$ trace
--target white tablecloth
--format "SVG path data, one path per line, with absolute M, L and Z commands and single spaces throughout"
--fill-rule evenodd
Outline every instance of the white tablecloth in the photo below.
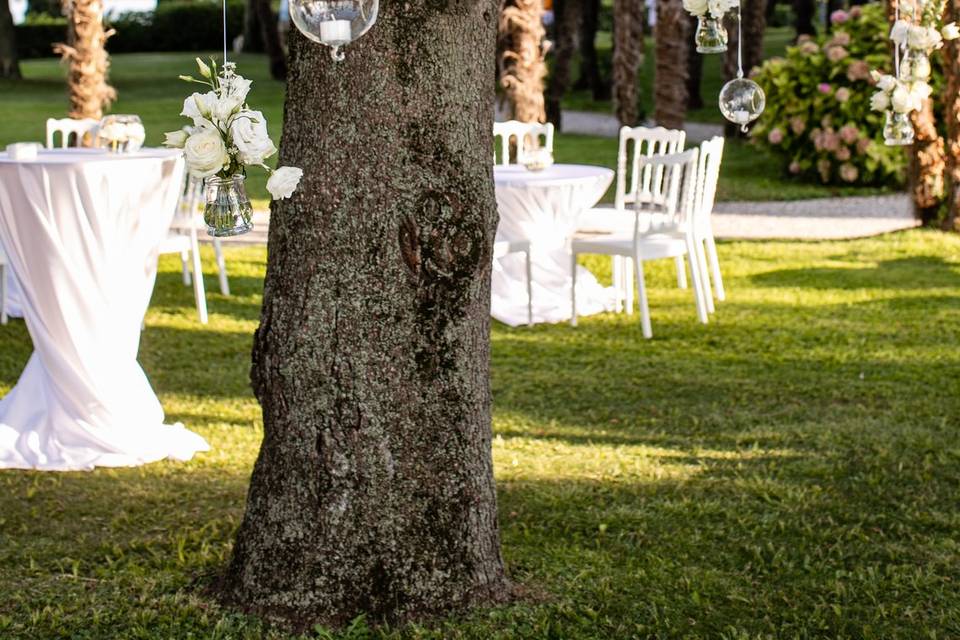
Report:
M 170 227 L 184 167 L 178 151 L 147 150 L 131 155 L 116 155 L 86 150 L 43 152 L 36 161 L 15 162 L 0 153 L 0 239 L 21 285 L 20 304 L 35 349 L 14 389 L 0 401 L 0 468 L 29 468 L 47 470 L 79 470 L 102 466 L 130 466 L 167 458 L 185 460 L 208 448 L 204 439 L 179 425 L 164 425 L 164 412 L 137 360 L 141 324 L 151 296 L 156 273 L 157 248 Z
M 569 239 L 576 230 L 579 214 L 598 203 L 612 181 L 615 172 L 607 168 L 584 165 L 555 165 L 543 171 L 531 172 L 520 166 L 499 166 L 493 169 L 499 213 L 498 240 L 529 240 L 532 244 L 533 270 L 533 309 L 535 322 L 559 322 L 570 318 L 571 259 L 569 249 Z M 495 260 L 493 269 L 491 311 L 494 318 L 511 326 L 527 323 L 527 294 L 523 254 L 511 254 Z M 577 298 L 578 314 L 584 316 L 612 309 L 613 292 L 601 286 L 592 274 L 580 266 L 577 277 Z

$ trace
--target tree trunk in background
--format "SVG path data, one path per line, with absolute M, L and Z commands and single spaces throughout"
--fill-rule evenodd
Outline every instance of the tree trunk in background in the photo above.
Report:
M 102 19 L 104 8 L 102 0 L 70 0 L 65 5 L 65 13 L 68 17 L 68 43 L 54 45 L 54 51 L 60 54 L 68 67 L 67 77 L 70 107 L 68 115 L 72 118 L 86 118 L 101 119 L 104 108 L 110 105 L 116 97 L 116 92 L 107 82 L 109 67 L 109 58 L 104 45 L 113 32 L 104 30 Z
M 960 231 L 960 41 L 954 40 L 944 42 L 943 57 L 943 69 L 946 80 L 946 86 L 943 94 L 944 106 L 943 117 L 947 127 L 946 154 L 946 188 L 947 212 L 941 226 L 946 230 Z M 960 22 L 960 0 L 947 0 L 945 14 L 945 22 Z
M 587 89 L 591 91 L 594 100 L 606 100 L 610 98 L 610 88 L 600 70 L 595 41 L 599 25 L 600 0 L 581 0 L 582 13 L 581 18 L 581 31 L 579 40 L 580 48 L 580 76 L 574 88 L 580 90 Z
M 511 117 L 522 122 L 542 122 L 546 120 L 544 89 L 547 68 L 545 63 L 543 45 L 545 33 L 542 21 L 542 0 L 501 0 L 497 41 L 497 59 L 499 63 L 499 78 L 511 108 Z
M 373 622 L 411 620 L 506 600 L 510 594 L 501 559 L 491 453 L 491 399 L 489 381 L 490 273 L 497 214 L 491 177 L 496 1 L 474 0 L 454 4 L 411 0 L 381 4 L 377 26 L 347 49 L 345 62 L 333 63 L 327 48 L 311 43 L 291 29 L 290 65 L 279 164 L 303 167 L 303 182 L 291 199 L 273 202 L 262 313 L 253 348 L 252 385 L 263 411 L 264 433 L 232 559 L 220 588 L 225 602 L 257 614 L 284 619 L 302 630 L 318 623 L 339 626 L 365 612 Z
M 701 89 L 703 69 L 703 56 L 696 51 L 695 32 L 697 20 L 694 16 L 688 14 L 687 19 L 688 23 L 686 41 L 688 45 L 687 52 L 687 79 L 686 83 L 687 97 L 687 111 L 702 108 L 704 104 Z
M 271 77 L 276 80 L 284 80 L 286 76 L 286 67 L 285 54 L 281 45 L 278 27 L 278 16 L 272 12 L 269 0 L 251 0 L 258 15 L 258 22 L 260 26 L 260 33 L 264 48 L 268 56 Z
M 549 79 L 546 102 L 546 117 L 548 122 L 552 122 L 558 129 L 562 130 L 561 100 L 569 88 L 572 60 L 577 47 L 577 40 L 581 15 L 579 0 L 554 0 L 553 6 L 554 16 L 554 60 Z
M 621 126 L 637 126 L 640 117 L 638 101 L 639 97 L 638 75 L 643 58 L 643 0 L 614 0 L 614 26 L 613 75 L 613 93 L 615 114 Z
M 741 14 L 743 39 L 742 56 L 744 75 L 748 76 L 753 68 L 761 63 L 763 59 L 763 39 L 766 26 L 766 0 L 741 0 Z M 724 78 L 728 81 L 736 77 L 738 69 L 738 33 L 736 19 L 736 11 L 729 13 L 726 23 L 729 35 L 729 44 L 724 59 Z M 746 137 L 738 125 L 727 122 L 724 129 L 726 137 Z
M 8 1 L 0 0 L 0 78 L 11 79 L 20 79 L 21 75 L 17 52 L 13 20 Z
M 816 4 L 815 0 L 793 0 L 793 6 L 795 17 L 795 28 L 797 36 L 804 35 L 816 35 L 816 30 L 814 24 L 816 12 Z
M 908 183 L 913 202 L 915 216 L 926 224 L 936 220 L 940 203 L 944 195 L 945 153 L 944 141 L 937 132 L 932 98 L 924 99 L 922 110 L 911 112 L 911 120 L 914 126 L 915 138 L 912 146 L 909 167 Z
M 654 85 L 655 119 L 659 125 L 670 128 L 682 128 L 684 123 L 687 99 L 686 92 L 686 58 L 688 46 L 686 41 L 688 21 L 681 0 L 657 0 L 657 17 L 654 33 L 656 44 L 655 79 Z
M 261 14 L 257 5 L 262 1 L 260 0 L 246 0 L 244 14 L 243 45 L 242 49 L 246 53 L 262 53 L 265 51 L 263 33 L 261 22 Z

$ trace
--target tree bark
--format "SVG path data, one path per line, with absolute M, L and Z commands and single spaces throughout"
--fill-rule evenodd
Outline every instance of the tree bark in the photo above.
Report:
M 914 126 L 915 134 L 914 142 L 911 148 L 908 182 L 916 217 L 925 224 L 937 220 L 940 202 L 944 195 L 945 159 L 944 142 L 937 131 L 932 98 L 928 98 L 923 101 L 922 110 L 911 112 L 911 120 Z
M 703 56 L 696 51 L 695 31 L 697 21 L 696 17 L 688 14 L 688 29 L 686 38 L 687 46 L 687 79 L 686 83 L 687 97 L 687 111 L 702 108 L 704 104 L 701 88 L 703 71 Z
M 548 122 L 552 122 L 558 129 L 562 130 L 562 117 L 561 102 L 570 85 L 570 78 L 573 55 L 577 48 L 577 40 L 581 15 L 579 0 L 554 0 L 553 6 L 554 14 L 554 62 L 549 78 L 546 102 L 546 117 Z
M 21 79 L 21 75 L 17 51 L 14 26 L 8 0 L 0 0 L 0 78 L 11 79 Z
M 814 23 L 816 12 L 816 4 L 815 0 L 793 0 L 793 5 L 795 17 L 795 24 L 796 36 L 805 35 L 810 35 L 812 36 L 816 34 L 816 29 Z
M 263 411 L 264 438 L 251 480 L 246 511 L 221 589 L 226 603 L 303 628 L 315 624 L 340 625 L 365 612 L 372 620 L 397 622 L 505 600 L 510 591 L 501 560 L 491 453 L 491 398 L 489 384 L 490 271 L 497 218 L 491 175 L 496 1 L 472 0 L 454 4 L 409 0 L 381 4 L 379 21 L 368 34 L 347 48 L 345 62 L 332 63 L 329 52 L 291 29 L 290 63 L 279 164 L 304 168 L 302 184 L 291 199 L 273 202 L 263 306 L 253 348 L 252 385 Z
M 104 30 L 102 19 L 104 11 L 103 0 L 67 0 L 64 13 L 68 16 L 68 42 L 55 44 L 54 51 L 61 55 L 68 68 L 67 79 L 70 105 L 69 116 L 73 118 L 84 118 L 101 119 L 104 108 L 110 105 L 116 97 L 116 91 L 107 82 L 109 67 L 109 58 L 105 48 L 105 42 L 114 32 Z
M 657 0 L 657 18 L 654 32 L 656 43 L 655 79 L 654 87 L 655 119 L 659 125 L 670 128 L 683 128 L 687 103 L 686 82 L 687 28 L 688 24 L 681 0 Z
M 636 126 L 639 122 L 640 115 L 638 106 L 639 92 L 638 75 L 643 58 L 643 0 L 614 0 L 614 26 L 613 75 L 613 93 L 615 114 L 621 126 Z
M 943 115 L 947 130 L 947 138 L 945 148 L 945 162 L 947 211 L 941 226 L 946 230 L 960 231 L 960 41 L 953 40 L 944 42 L 943 57 L 943 69 L 946 80 L 946 87 L 943 95 L 944 107 Z M 960 21 L 960 0 L 947 0 L 945 11 L 945 23 Z
M 242 48 L 245 53 L 262 53 L 265 51 L 264 44 L 263 31 L 261 21 L 261 13 L 258 6 L 262 0 L 246 0 L 244 14 L 243 44 Z
M 580 76 L 574 88 L 581 90 L 587 89 L 591 91 L 594 100 L 606 100 L 610 98 L 610 88 L 600 70 L 595 41 L 599 25 L 600 0 L 581 0 L 580 67 Z
M 286 65 L 285 54 L 281 44 L 278 26 L 278 17 L 271 9 L 269 0 L 251 0 L 258 15 L 258 21 L 260 28 L 260 35 L 266 52 L 268 56 L 271 77 L 276 80 L 286 80 Z
M 524 122 L 544 122 L 546 118 L 544 92 L 546 73 L 544 42 L 545 33 L 542 20 L 542 0 L 501 0 L 499 18 L 497 44 L 497 58 L 499 62 L 499 79 L 511 108 L 512 118 Z

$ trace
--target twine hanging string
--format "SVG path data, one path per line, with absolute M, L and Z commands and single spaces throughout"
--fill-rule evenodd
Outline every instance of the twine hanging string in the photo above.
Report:
M 900 44 L 894 41 L 894 66 L 895 76 L 898 80 L 900 76 Z M 899 0 L 894 0 L 895 24 L 899 21 Z
M 225 65 L 227 61 L 227 5 L 226 0 L 223 0 L 222 5 L 223 38 L 223 64 Z
M 742 22 L 741 3 L 738 3 L 737 8 L 737 46 L 738 78 L 743 78 L 742 53 Z

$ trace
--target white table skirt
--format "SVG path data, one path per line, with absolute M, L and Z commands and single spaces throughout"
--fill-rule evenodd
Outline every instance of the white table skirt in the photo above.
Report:
M 571 256 L 568 241 L 577 228 L 579 215 L 599 201 L 613 180 L 614 172 L 606 168 L 586 165 L 555 165 L 541 172 L 531 172 L 520 166 L 499 166 L 493 169 L 499 213 L 498 240 L 529 240 L 532 246 L 533 314 L 534 322 L 558 322 L 570 319 Z M 494 318 L 512 327 L 527 323 L 527 294 L 524 258 L 521 254 L 511 254 L 493 261 L 491 312 Z M 579 267 L 577 278 L 577 297 L 578 315 L 585 316 L 613 309 L 613 290 L 602 287 L 587 269 Z
M 164 425 L 164 412 L 137 360 L 141 324 L 151 296 L 156 273 L 157 249 L 170 227 L 184 165 L 178 151 L 148 150 L 126 156 L 78 150 L 41 153 L 37 160 L 17 162 L 0 153 L 0 239 L 19 281 L 21 309 L 35 348 L 15 388 L 0 401 L 0 468 L 55 470 L 82 470 L 100 466 L 131 466 L 166 458 L 185 460 L 208 448 L 204 439 L 179 425 Z

